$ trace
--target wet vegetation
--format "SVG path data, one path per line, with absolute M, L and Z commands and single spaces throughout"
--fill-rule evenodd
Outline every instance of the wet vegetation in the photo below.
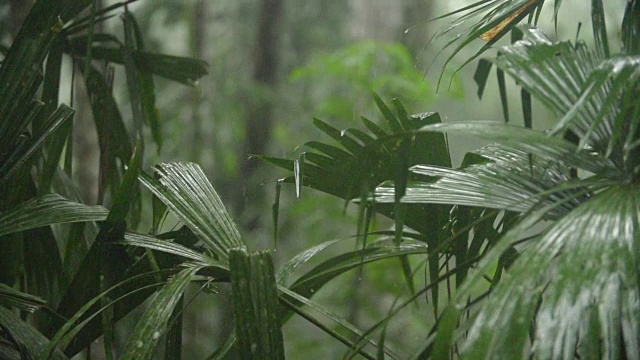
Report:
M 338 94 L 354 84 L 374 90 L 375 117 L 365 114 L 358 124 L 342 131 L 318 117 L 311 122 L 326 140 L 301 139 L 296 157 L 269 155 L 267 145 L 250 139 L 277 131 L 277 118 L 267 99 L 276 75 L 268 63 L 256 65 L 254 79 L 259 85 L 242 152 L 253 155 L 250 162 L 239 164 L 235 191 L 221 193 L 235 211 L 247 207 L 238 195 L 261 163 L 288 174 L 276 182 L 271 225 L 269 250 L 253 251 L 248 230 L 256 220 L 233 217 L 200 165 L 192 162 L 148 163 L 148 148 L 166 145 L 156 97 L 159 78 L 194 87 L 210 70 L 206 61 L 149 51 L 140 24 L 124 2 L 101 8 L 89 0 L 36 1 L 3 57 L 0 72 L 0 284 L 0 359 L 67 359 L 75 356 L 126 359 L 180 359 L 185 352 L 184 319 L 194 299 L 229 297 L 218 309 L 229 313 L 230 329 L 206 358 L 282 359 L 302 332 L 282 332 L 295 319 L 326 336 L 326 343 L 337 344 L 344 358 L 389 359 L 513 359 L 638 359 L 640 352 L 640 27 L 640 1 L 629 0 L 622 14 L 620 49 L 607 29 L 602 0 L 591 1 L 592 42 L 555 40 L 536 27 L 542 10 L 552 6 L 543 0 L 492 0 L 479 2 L 443 16 L 449 23 L 434 36 L 445 41 L 438 54 L 448 62 L 469 46 L 480 45 L 464 66 L 478 65 L 474 76 L 481 98 L 488 80 L 497 77 L 505 116 L 504 121 L 446 121 L 435 111 L 411 115 L 403 104 L 403 91 L 412 102 L 422 93 L 421 73 L 410 66 L 411 55 L 402 47 L 365 43 L 321 59 L 292 73 L 292 81 L 311 78 L 310 86 L 328 77 L 353 79 L 324 94 L 326 116 L 347 116 L 349 110 Z M 285 259 L 274 256 L 293 244 L 279 242 L 287 192 L 301 198 L 317 197 L 319 192 L 340 199 L 344 207 L 332 211 L 355 213 L 355 235 L 328 241 L 324 238 Z M 363 275 L 368 268 L 384 264 L 386 270 L 373 275 L 393 277 L 379 287 L 398 287 L 380 316 L 364 321 L 337 313 L 326 290 L 349 274 Z M 88 200 L 76 173 L 91 164 L 74 160 L 75 106 L 60 101 L 69 60 L 74 68 L 72 90 L 86 93 L 99 146 L 99 176 L 95 203 Z M 450 135 L 481 138 L 488 144 L 466 154 L 460 165 L 452 161 Z M 506 93 L 516 91 L 522 99 L 523 127 L 509 120 Z M 126 120 L 113 84 L 114 67 L 122 71 L 131 121 Z M 395 76 L 368 78 L 360 71 L 377 58 L 380 54 Z M 532 110 L 532 100 L 540 103 L 554 116 L 552 127 L 541 129 Z M 419 318 L 419 338 L 401 338 L 407 311 Z M 104 32 L 99 26 L 118 14 L 123 24 L 121 33 Z M 354 307 L 363 309 L 379 295 L 368 287 Z M 259 25 L 270 43 L 274 24 L 266 16 Z M 268 45 L 257 50 L 265 62 L 277 61 Z M 278 16 L 283 15 L 277 1 L 265 1 L 265 9 Z M 326 230 L 332 219 L 321 219 L 313 235 Z M 563 1 L 554 1 L 555 22 Z

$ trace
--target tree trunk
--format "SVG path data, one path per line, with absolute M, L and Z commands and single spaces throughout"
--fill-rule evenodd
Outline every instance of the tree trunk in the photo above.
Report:
M 196 0 L 193 5 L 192 9 L 191 24 L 191 54 L 196 58 L 201 59 L 205 58 L 204 50 L 207 22 L 207 8 L 205 0 Z M 201 111 L 201 91 L 190 91 L 192 112 L 191 121 L 191 153 L 190 160 L 200 163 L 203 146 L 203 131 Z
M 433 9 L 433 2 L 421 0 L 405 0 L 403 22 L 402 41 L 414 56 L 414 58 L 419 56 L 421 51 L 423 51 L 429 40 L 430 35 L 428 29 L 429 27 L 428 20 L 434 18 Z
M 273 94 L 276 89 L 279 60 L 280 28 L 283 12 L 283 0 L 262 0 L 256 28 L 257 33 L 254 51 L 254 63 L 253 80 L 257 90 L 253 99 L 249 99 L 250 107 L 245 124 L 245 138 L 241 156 L 242 161 L 241 165 L 242 187 L 241 191 L 245 192 L 258 167 L 258 160 L 246 158 L 251 154 L 265 154 L 271 136 L 273 121 Z M 244 194 L 240 193 L 236 200 L 237 209 L 241 212 L 244 207 Z M 250 230 L 254 226 L 249 225 Z
M 401 30 L 403 22 L 403 9 L 402 5 L 396 2 L 385 0 L 350 0 L 351 13 L 352 17 L 351 28 L 352 37 L 357 40 L 372 39 L 386 41 L 393 41 L 400 38 Z

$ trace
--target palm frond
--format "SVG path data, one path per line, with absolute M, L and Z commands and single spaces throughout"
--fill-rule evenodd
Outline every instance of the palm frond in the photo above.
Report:
M 583 44 L 572 45 L 569 41 L 554 43 L 539 29 L 528 26 L 523 26 L 523 39 L 513 44 L 501 48 L 495 62 L 497 66 L 512 77 L 536 98 L 557 114 L 561 116 L 568 112 L 580 96 L 591 73 L 603 59 L 598 54 L 590 50 Z M 593 104 L 588 109 L 591 116 L 597 111 L 598 107 Z
M 508 276 L 499 283 L 487 302 L 483 304 L 470 329 L 462 350 L 463 357 L 478 358 L 520 357 L 530 353 L 541 359 L 574 359 L 577 353 L 580 357 L 638 358 L 640 342 L 639 338 L 640 294 L 637 271 L 636 242 L 640 235 L 640 194 L 635 186 L 622 185 L 613 187 L 597 195 L 558 221 L 535 244 L 524 250 L 509 271 Z M 533 329 L 533 345 L 527 346 L 529 329 Z
M 479 1 L 463 8 L 441 16 L 435 19 L 440 19 L 464 13 L 441 30 L 436 33 L 435 38 L 446 37 L 447 41 L 441 51 L 453 48 L 445 63 L 447 64 L 464 48 L 479 38 L 488 41 L 473 56 L 466 60 L 463 66 L 477 58 L 505 35 L 516 25 L 528 15 L 530 23 L 535 14 L 539 14 L 545 0 L 489 0 L 487 1 Z
M 640 112 L 637 103 L 638 88 L 640 90 L 640 57 L 630 57 L 626 56 L 612 58 L 602 62 L 591 74 L 580 97 L 556 126 L 556 132 L 568 127 L 581 138 L 581 148 L 591 145 L 603 155 L 610 158 L 629 175 L 633 175 L 639 163 L 636 155 L 640 137 L 638 130 L 640 123 L 638 116 Z M 587 116 L 584 110 L 594 108 L 594 116 Z
M 56 194 L 50 194 L 44 196 L 32 199 L 18 206 L 11 211 L 0 214 L 0 235 L 3 235 L 49 225 L 53 224 L 94 221 L 102 221 L 108 216 L 108 210 L 100 206 L 89 206 L 65 199 Z
M 410 169 L 414 174 L 440 178 L 434 182 L 413 182 L 408 184 L 406 192 L 402 199 L 402 203 L 429 203 L 452 204 L 483 208 L 483 207 L 525 213 L 535 207 L 548 205 L 566 198 L 571 198 L 546 216 L 550 218 L 558 218 L 577 206 L 589 196 L 582 191 L 560 191 L 552 193 L 546 193 L 570 179 L 568 167 L 561 163 L 531 157 L 525 152 L 507 148 L 494 144 L 482 148 L 475 153 L 491 162 L 476 164 L 459 169 L 452 169 L 427 165 L 416 165 Z M 387 203 L 395 201 L 394 187 L 384 184 L 377 188 L 372 199 L 378 202 Z M 575 193 L 581 193 L 578 198 Z
M 492 122 L 465 121 L 463 122 L 437 124 L 424 127 L 420 131 L 433 131 L 475 136 L 492 141 L 498 142 L 510 148 L 533 154 L 550 161 L 561 159 L 565 166 L 579 168 L 597 174 L 606 174 L 614 178 L 623 176 L 621 170 L 612 162 L 604 157 L 579 148 L 570 142 L 556 137 L 550 136 L 538 131 Z
M 315 141 L 307 142 L 305 146 L 315 151 L 305 152 L 303 157 L 304 167 L 301 173 L 295 171 L 297 161 L 264 156 L 258 156 L 263 160 L 292 172 L 294 176 L 286 177 L 284 182 L 295 183 L 327 193 L 348 201 L 355 199 L 363 199 L 380 183 L 387 180 L 397 180 L 398 189 L 401 193 L 409 166 L 419 164 L 431 164 L 450 168 L 451 162 L 445 137 L 439 134 L 418 133 L 414 131 L 425 125 L 440 123 L 440 116 L 436 113 L 427 113 L 409 116 L 398 100 L 394 100 L 395 114 L 378 98 L 376 102 L 382 113 L 389 129 L 385 129 L 368 119 L 362 119 L 364 125 L 373 134 L 368 134 L 357 129 L 348 129 L 341 131 L 318 119 L 313 122 L 315 126 L 340 144 L 337 146 Z M 424 234 L 432 234 L 440 231 L 447 216 L 448 208 L 420 205 L 411 207 L 403 219 L 405 225 Z M 395 218 L 396 208 L 381 204 L 373 210 L 391 218 Z
M 180 220 L 187 224 L 200 240 L 222 260 L 228 259 L 228 251 L 232 248 L 242 246 L 239 231 L 214 189 L 199 166 L 193 163 L 165 163 L 157 166 L 156 170 L 161 179 L 156 180 L 144 174 L 140 178 L 141 182 L 171 209 Z

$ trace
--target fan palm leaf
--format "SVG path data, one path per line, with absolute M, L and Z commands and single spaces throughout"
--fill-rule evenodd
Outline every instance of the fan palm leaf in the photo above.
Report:
M 509 271 L 509 276 L 499 283 L 475 319 L 462 348 L 462 357 L 471 359 L 490 358 L 527 358 L 530 352 L 540 359 L 573 359 L 577 353 L 582 358 L 637 358 L 640 341 L 637 320 L 640 313 L 640 291 L 638 281 L 636 248 L 640 232 L 640 193 L 635 186 L 622 185 L 613 187 L 596 195 L 557 222 L 537 241 L 524 251 Z M 529 329 L 533 329 L 533 344 L 528 345 Z

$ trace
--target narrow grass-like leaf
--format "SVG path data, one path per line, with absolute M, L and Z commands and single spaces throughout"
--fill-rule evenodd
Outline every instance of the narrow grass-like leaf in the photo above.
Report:
M 261 252 L 249 254 L 243 249 L 231 249 L 229 256 L 231 278 L 233 307 L 234 311 L 239 354 L 241 359 L 284 359 L 284 345 L 282 337 L 277 285 L 275 280 L 273 264 L 269 252 Z
M 374 99 L 377 106 L 383 115 L 393 133 L 400 133 L 404 131 L 401 124 L 399 121 L 379 96 L 374 94 Z
M 287 307 L 303 317 L 324 331 L 329 335 L 351 348 L 355 346 L 356 340 L 362 338 L 362 332 L 343 318 L 333 313 L 327 309 L 307 298 L 302 296 L 297 293 L 285 288 L 280 287 L 281 294 L 281 300 Z M 341 331 L 335 330 L 328 326 L 323 325 L 323 319 L 327 319 L 336 325 Z M 375 359 L 375 357 L 362 349 L 358 349 L 358 353 L 368 359 Z M 389 349 L 384 349 L 385 353 L 393 359 L 398 359 Z M 319 317 L 301 305 L 304 305 L 322 315 L 322 318 Z M 371 340 L 367 341 L 374 346 L 379 347 L 376 343 Z M 344 331 L 349 335 L 342 335 Z
M 0 304 L 6 307 L 15 307 L 21 310 L 33 313 L 34 312 L 39 309 L 43 306 L 46 305 L 46 301 L 36 296 L 19 291 L 4 284 L 0 284 Z
M 102 221 L 107 217 L 108 211 L 104 208 L 100 206 L 89 206 L 71 201 L 63 198 L 56 194 L 49 194 L 26 202 L 16 207 L 10 211 L 0 215 L 0 236 L 11 233 L 53 224 L 92 221 Z
M 42 360 L 48 359 L 48 355 L 55 349 L 59 348 L 64 349 L 66 353 L 72 356 L 83 350 L 102 334 L 98 318 L 104 310 L 112 306 L 116 307 L 113 321 L 117 321 L 146 299 L 154 292 L 156 288 L 165 284 L 164 282 L 159 283 L 154 280 L 159 276 L 169 276 L 176 273 L 181 269 L 170 268 L 158 273 L 137 273 L 124 280 L 103 292 L 97 291 L 88 295 L 92 296 L 84 300 L 85 293 L 71 298 L 75 301 L 81 300 L 79 304 L 71 305 L 62 302 L 63 307 L 56 311 L 69 319 L 57 328 L 46 351 L 38 358 Z M 106 296 L 114 300 L 101 309 L 99 305 Z M 98 285 L 88 284 L 97 288 Z
M 167 331 L 168 321 L 172 312 L 182 296 L 187 286 L 191 281 L 200 267 L 196 266 L 190 266 L 179 272 L 161 289 L 152 298 L 142 317 L 143 321 L 138 322 L 129 338 L 122 355 L 121 359 L 125 360 L 130 359 L 150 359 L 155 351 L 157 345 L 160 339 Z
M 136 40 L 134 39 L 133 16 L 130 12 L 126 10 L 123 15 L 122 20 L 123 18 L 125 37 L 125 43 L 122 48 L 125 71 L 127 81 L 127 85 L 132 112 L 134 128 L 136 133 L 142 134 L 142 129 L 145 122 L 145 114 L 143 110 L 142 91 L 140 87 L 138 69 L 137 69 L 132 56 L 133 50 L 137 48 Z
M 282 181 L 276 181 L 275 197 L 274 202 L 272 206 L 272 215 L 273 229 L 274 249 L 277 249 L 278 232 L 279 222 L 280 198 L 281 193 Z
M 45 350 L 49 342 L 49 340 L 32 326 L 24 321 L 10 310 L 0 306 L 0 326 L 3 331 L 3 346 L 7 346 L 5 342 L 11 339 L 17 343 L 16 345 L 20 347 L 23 353 L 20 354 L 22 359 L 33 359 L 41 355 Z M 62 352 L 56 351 L 47 359 L 59 360 L 68 359 Z
M 333 240 L 327 241 L 308 249 L 298 254 L 293 257 L 278 271 L 276 275 L 276 279 L 278 284 L 284 286 L 287 284 L 289 278 L 292 273 L 305 264 L 314 257 L 320 252 L 324 250 L 330 246 L 342 240 L 340 239 Z
M 0 183 L 5 181 L 10 176 L 20 167 L 23 166 L 36 151 L 41 148 L 45 140 L 67 120 L 71 119 L 75 111 L 69 107 L 62 104 L 46 121 L 38 133 L 34 133 L 30 139 L 17 149 L 19 150 L 10 154 L 0 168 Z
M 339 131 L 327 123 L 317 118 L 314 118 L 313 123 L 316 127 L 332 138 L 343 146 L 347 150 L 353 155 L 357 155 L 360 150 L 362 149 L 362 145 L 357 142 L 353 139 L 348 136 L 346 131 Z
M 342 254 L 329 259 L 318 265 L 298 278 L 289 288 L 305 297 L 309 297 L 332 279 L 350 270 L 374 261 L 406 255 L 419 254 L 424 254 L 430 252 L 428 246 L 421 242 L 414 242 L 404 241 L 401 245 L 378 246 L 369 247 L 364 249 Z

